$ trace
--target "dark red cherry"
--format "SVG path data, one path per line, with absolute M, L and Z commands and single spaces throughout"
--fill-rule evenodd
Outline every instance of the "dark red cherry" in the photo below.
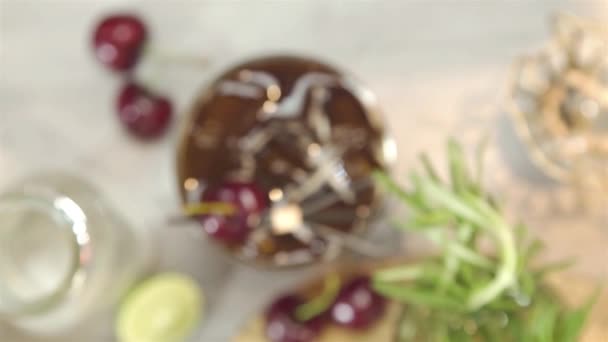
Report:
M 371 289 L 370 277 L 361 276 L 352 280 L 343 287 L 337 297 L 331 309 L 331 317 L 334 323 L 338 325 L 353 329 L 366 329 L 379 319 L 385 311 L 386 304 L 386 300 Z
M 147 31 L 143 22 L 138 18 L 132 15 L 120 14 L 109 16 L 100 21 L 94 32 L 93 43 L 95 55 L 100 62 L 112 69 L 116 71 L 125 71 L 130 69 L 136 64 L 138 60 L 147 37 Z
M 266 337 L 272 342 L 310 342 L 315 340 L 326 322 L 324 316 L 319 316 L 305 322 L 298 321 L 295 317 L 295 311 L 298 306 L 304 303 L 302 299 L 294 295 L 288 295 L 279 298 L 270 306 L 266 314 L 266 328 L 265 326 Z
M 231 215 L 205 215 L 201 217 L 201 221 L 203 228 L 210 236 L 227 244 L 233 245 L 244 242 L 250 233 L 255 227 L 258 222 L 260 212 L 268 207 L 268 202 L 267 195 L 253 183 L 241 182 L 227 182 L 218 186 L 212 187 L 204 192 L 202 200 L 205 202 L 222 202 L 232 204 L 237 211 Z
M 147 139 L 157 137 L 163 134 L 169 125 L 172 115 L 172 106 L 168 99 L 153 93 L 141 86 L 131 82 L 123 87 L 119 94 L 117 105 L 118 114 L 121 121 L 129 131 L 138 137 Z

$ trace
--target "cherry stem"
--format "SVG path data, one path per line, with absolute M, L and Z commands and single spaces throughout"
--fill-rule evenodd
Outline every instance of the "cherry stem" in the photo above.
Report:
M 142 75 L 141 68 L 136 73 L 136 79 L 148 89 L 152 89 L 155 93 L 157 89 L 163 89 L 159 86 L 165 81 L 168 67 L 179 66 L 202 68 L 207 68 L 210 64 L 208 57 L 203 56 L 180 54 L 166 51 L 147 45 L 145 49 L 144 53 L 152 62 L 149 67 L 143 69 L 150 69 Z
M 210 62 L 208 58 L 203 56 L 187 55 L 167 54 L 163 54 L 156 57 L 161 63 L 166 64 L 172 64 L 188 66 L 206 67 L 210 65 Z
M 225 202 L 200 202 L 198 203 L 187 204 L 182 208 L 183 213 L 187 216 L 194 216 L 212 214 L 227 216 L 233 215 L 236 213 L 237 209 L 233 204 Z
M 326 311 L 334 302 L 340 290 L 342 281 L 340 277 L 335 272 L 325 277 L 323 290 L 319 295 L 304 303 L 298 306 L 295 311 L 295 317 L 298 321 L 303 322 L 310 320 Z
M 192 222 L 192 218 L 201 215 L 213 215 L 230 216 L 235 214 L 238 209 L 233 204 L 225 202 L 200 202 L 196 203 L 190 203 L 183 206 L 181 212 L 170 215 L 164 224 L 171 226 L 177 226 L 179 227 L 184 226 Z
M 147 46 L 145 53 L 147 55 L 153 60 L 163 65 L 171 64 L 172 65 L 190 66 L 203 67 L 207 67 L 210 65 L 210 61 L 208 57 L 196 54 L 185 54 L 181 52 L 177 53 L 172 51 L 161 50 L 151 46 Z

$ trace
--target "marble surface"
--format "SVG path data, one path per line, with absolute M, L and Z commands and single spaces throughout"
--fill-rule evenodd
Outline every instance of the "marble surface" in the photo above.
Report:
M 447 135 L 459 137 L 470 147 L 487 132 L 492 137 L 488 159 L 488 181 L 511 211 L 526 220 L 549 243 L 548 258 L 575 256 L 579 261 L 574 271 L 590 278 L 608 276 L 608 224 L 580 210 L 570 190 L 546 180 L 529 164 L 510 127 L 504 111 L 504 96 L 513 59 L 537 48 L 549 35 L 548 17 L 558 9 L 607 19 L 608 6 L 602 1 L 399 1 L 313 0 L 302 1 L 88 0 L 0 0 L 0 188 L 31 171 L 46 168 L 67 170 L 92 180 L 134 225 L 159 237 L 158 255 L 161 269 L 172 269 L 190 273 L 204 286 L 209 298 L 208 315 L 194 341 L 220 342 L 229 340 L 230 335 L 280 289 L 284 289 L 313 270 L 273 272 L 253 269 L 233 262 L 190 229 L 165 227 L 162 223 L 178 206 L 174 175 L 174 152 L 178 125 L 174 125 L 170 135 L 157 142 L 142 144 L 126 136 L 116 121 L 113 105 L 121 79 L 99 67 L 90 54 L 89 34 L 96 19 L 109 11 L 129 9 L 141 14 L 153 30 L 155 50 L 206 57 L 210 62 L 208 67 L 167 66 L 155 79 L 155 84 L 174 98 L 181 118 L 194 94 L 222 69 L 249 56 L 281 51 L 316 56 L 354 73 L 376 92 L 400 151 L 395 174 L 402 177 L 423 149 L 438 156 Z M 86 338 L 72 336 L 66 340 L 112 341 L 110 325 L 99 323 Z M 0 326 L 0 341 L 30 341 L 10 335 Z M 148 62 L 138 75 L 148 77 L 155 66 Z

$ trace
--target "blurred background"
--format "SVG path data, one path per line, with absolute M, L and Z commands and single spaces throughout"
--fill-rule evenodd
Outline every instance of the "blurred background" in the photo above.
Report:
M 519 56 L 536 51 L 550 35 L 549 18 L 559 10 L 603 20 L 608 19 L 608 1 L 447 1 L 361 1 L 351 0 L 217 1 L 39 0 L 0 0 L 0 188 L 37 169 L 68 169 L 98 185 L 109 200 L 135 226 L 153 230 L 164 239 L 157 252 L 161 267 L 187 272 L 199 280 L 212 299 L 212 310 L 197 335 L 200 341 L 225 341 L 245 319 L 260 309 L 276 291 L 298 281 L 307 271 L 272 272 L 255 270 L 239 264 L 207 244 L 203 236 L 192 239 L 192 232 L 158 226 L 179 203 L 175 175 L 175 153 L 179 124 L 195 96 L 225 68 L 254 56 L 283 52 L 313 56 L 352 73 L 375 92 L 398 148 L 398 161 L 394 168 L 396 176 L 402 180 L 422 150 L 440 156 L 447 136 L 455 136 L 471 147 L 486 134 L 492 139 L 488 156 L 488 183 L 508 205 L 508 209 L 528 222 L 551 246 L 547 258 L 574 256 L 579 260 L 575 271 L 589 277 L 608 276 L 608 230 L 605 223 L 573 209 L 577 200 L 569 190 L 543 177 L 528 161 L 505 112 L 505 100 L 514 61 Z M 177 117 L 167 137 L 145 144 L 126 135 L 115 118 L 114 102 L 122 79 L 98 66 L 91 49 L 91 33 L 100 16 L 117 11 L 137 12 L 148 24 L 155 49 L 207 58 L 208 66 L 167 66 L 156 78 L 156 86 L 174 100 Z M 111 332 L 101 323 L 88 341 L 107 341 Z M 0 340 L 13 341 L 4 337 L 0 329 Z

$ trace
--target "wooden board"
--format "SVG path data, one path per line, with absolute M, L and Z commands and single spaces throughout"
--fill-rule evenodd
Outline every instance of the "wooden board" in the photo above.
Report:
M 363 333 L 356 333 L 334 326 L 327 327 L 323 332 L 318 341 L 325 342 L 347 341 L 354 342 L 391 342 L 394 335 L 394 329 L 399 313 L 399 306 L 393 303 L 390 307 L 382 321 Z M 595 288 L 593 281 L 565 274 L 560 274 L 548 280 L 550 285 L 554 287 L 568 305 L 579 305 L 586 300 Z M 585 328 L 584 333 L 580 340 L 582 342 L 608 342 L 608 290 L 603 290 L 595 305 L 590 318 Z M 233 338 L 232 342 L 268 342 L 264 334 L 264 317 L 255 317 L 243 327 L 241 331 Z

